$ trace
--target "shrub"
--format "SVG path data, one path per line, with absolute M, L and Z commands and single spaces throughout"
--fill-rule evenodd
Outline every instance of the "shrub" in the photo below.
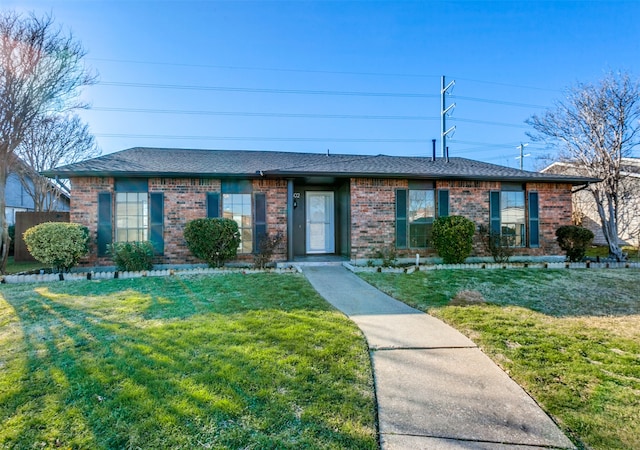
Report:
M 41 263 L 53 268 L 57 271 L 67 271 L 76 265 L 80 259 L 88 253 L 89 232 L 87 228 L 77 223 L 53 222 L 47 222 L 32 227 L 25 231 L 23 236 L 27 247 L 32 256 Z
M 574 225 L 560 226 L 556 231 L 556 235 L 557 241 L 561 249 L 565 251 L 567 258 L 571 261 L 579 261 L 583 259 L 588 248 L 594 238 L 594 234 L 589 229 Z
M 396 247 L 392 245 L 376 250 L 372 255 L 374 259 L 382 261 L 380 263 L 382 267 L 386 267 L 393 268 L 398 266 L 398 261 Z M 373 266 L 373 261 L 371 261 L 371 266 Z
M 260 237 L 258 245 L 258 250 L 254 257 L 254 267 L 260 269 L 264 269 L 270 261 L 276 249 L 280 246 L 284 239 L 283 235 L 280 233 L 273 235 L 266 233 Z
M 108 246 L 108 252 L 112 257 L 118 271 L 136 271 L 151 270 L 153 266 L 154 251 L 153 244 L 149 241 L 136 241 L 134 242 L 116 242 Z
M 207 262 L 210 267 L 221 267 L 226 261 L 235 257 L 240 243 L 240 236 L 237 223 L 232 220 L 224 218 L 208 218 L 206 219 L 196 219 L 187 223 L 185 227 L 184 236 L 188 247 L 194 256 Z
M 433 228 L 433 243 L 438 253 L 438 255 L 442 257 L 445 264 L 458 264 L 463 262 L 471 254 L 473 242 L 472 238 L 475 231 L 475 223 L 463 216 L 447 216 L 438 218 L 434 221 Z
M 501 263 L 508 262 L 510 257 L 512 256 L 514 252 L 513 248 L 515 239 L 515 236 L 511 235 L 500 235 L 499 233 L 493 232 L 486 225 L 482 224 L 479 228 L 479 231 L 483 245 L 486 251 L 490 253 L 493 259 L 497 263 Z

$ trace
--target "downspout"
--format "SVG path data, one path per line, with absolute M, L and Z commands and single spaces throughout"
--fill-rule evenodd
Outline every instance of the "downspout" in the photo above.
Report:
M 294 183 L 293 179 L 287 179 L 287 233 L 286 231 L 287 238 L 287 260 L 291 262 L 294 256 L 294 244 L 293 240 L 294 222 L 293 218 L 294 214 L 294 209 L 293 205 L 294 201 Z

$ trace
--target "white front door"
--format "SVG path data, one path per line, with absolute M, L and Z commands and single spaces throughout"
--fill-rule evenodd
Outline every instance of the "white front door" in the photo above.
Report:
M 306 192 L 306 252 L 310 254 L 313 253 L 335 253 L 334 224 L 334 192 Z

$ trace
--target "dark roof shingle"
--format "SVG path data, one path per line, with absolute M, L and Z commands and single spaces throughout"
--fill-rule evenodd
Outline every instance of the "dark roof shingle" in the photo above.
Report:
M 147 177 L 152 176 L 179 177 L 183 176 L 204 177 L 311 176 L 405 178 L 427 178 L 477 180 L 561 182 L 575 184 L 585 184 L 593 180 L 581 177 L 525 171 L 463 158 L 452 158 L 448 159 L 424 157 L 409 157 L 378 155 L 321 154 L 266 151 L 204 150 L 136 147 L 47 171 L 44 175 L 65 178 L 81 176 L 114 176 Z

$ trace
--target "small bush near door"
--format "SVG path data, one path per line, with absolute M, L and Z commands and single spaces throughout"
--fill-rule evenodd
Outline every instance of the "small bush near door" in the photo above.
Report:
M 472 239 L 475 231 L 475 226 L 474 222 L 462 216 L 447 216 L 438 218 L 434 221 L 433 228 L 433 244 L 445 264 L 460 264 L 469 256 L 472 250 L 473 243 Z
M 225 261 L 229 260 L 235 257 L 241 240 L 237 223 L 231 219 L 221 218 L 207 218 L 205 219 L 196 219 L 187 223 L 184 232 L 184 237 L 188 247 L 194 256 L 207 262 L 210 267 L 221 267 Z
M 260 237 L 258 245 L 258 251 L 254 256 L 254 268 L 263 269 L 270 263 L 274 253 L 283 242 L 285 237 L 280 233 L 272 235 L 266 233 Z
M 153 266 L 154 251 L 153 244 L 149 241 L 137 241 L 135 242 L 116 242 L 108 246 L 108 252 L 112 257 L 117 270 L 122 271 L 136 271 L 151 270 Z
M 87 228 L 77 223 L 53 222 L 46 222 L 30 228 L 24 233 L 23 237 L 29 251 L 35 259 L 59 272 L 67 272 L 78 263 L 79 260 L 88 253 L 89 232 Z

